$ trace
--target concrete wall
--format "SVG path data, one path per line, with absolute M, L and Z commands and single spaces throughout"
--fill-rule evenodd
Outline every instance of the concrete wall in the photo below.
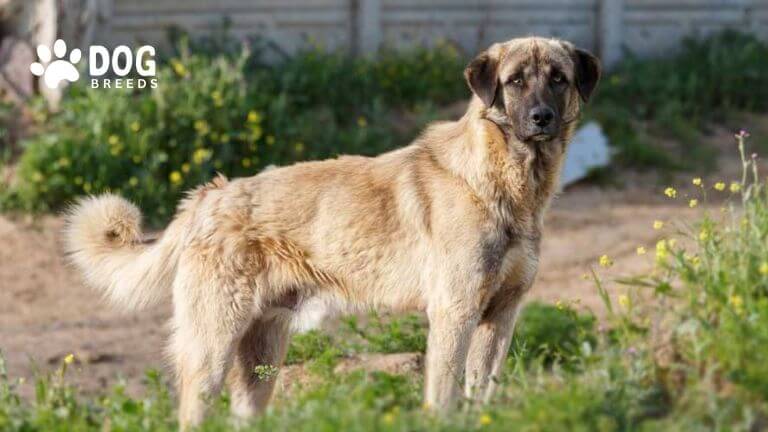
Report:
M 650 55 L 661 54 L 675 48 L 681 38 L 688 35 L 702 36 L 728 28 L 734 28 L 755 33 L 768 40 L 768 0 L 624 0 L 624 25 L 623 40 L 625 45 L 640 55 Z
M 474 52 L 494 42 L 520 35 L 551 35 L 569 39 L 602 55 L 609 64 L 619 59 L 625 47 L 641 55 L 663 55 L 676 47 L 683 36 L 703 35 L 727 28 L 735 28 L 753 32 L 768 40 L 768 0 L 371 0 L 113 0 L 112 18 L 97 38 L 109 44 L 147 42 L 160 45 L 165 39 L 165 29 L 172 24 L 196 33 L 209 31 L 217 26 L 225 16 L 232 20 L 232 33 L 237 36 L 260 33 L 290 52 L 311 42 L 333 49 L 344 49 L 354 53 L 374 52 L 381 45 L 402 46 L 433 43 L 439 40 L 452 41 L 468 52 Z

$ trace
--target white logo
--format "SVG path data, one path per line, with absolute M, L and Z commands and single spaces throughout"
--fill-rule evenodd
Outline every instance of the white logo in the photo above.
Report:
M 35 62 L 30 65 L 30 71 L 35 75 L 39 77 L 43 77 L 43 81 L 46 86 L 51 89 L 57 89 L 61 81 L 76 82 L 79 78 L 79 72 L 75 66 L 81 59 L 81 51 L 78 49 L 71 50 L 68 61 L 63 59 L 67 52 L 66 44 L 63 40 L 59 39 L 54 42 L 53 51 L 57 59 L 51 62 L 52 58 L 51 51 L 47 46 L 41 45 L 37 46 L 37 53 L 39 62 Z M 47 67 L 43 65 L 50 62 Z
M 90 83 L 91 88 L 157 88 L 156 67 L 154 59 L 155 53 L 154 47 L 146 45 L 138 48 L 135 55 L 128 46 L 121 45 L 116 47 L 112 52 L 104 46 L 94 45 L 89 47 L 88 56 Z M 56 59 L 52 61 L 52 53 L 48 46 L 41 45 L 37 46 L 38 62 L 31 63 L 30 70 L 33 75 L 40 77 L 47 87 L 53 89 L 57 89 L 62 81 L 75 82 L 81 77 L 75 65 L 81 61 L 82 54 L 79 49 L 74 49 L 70 52 L 68 60 L 64 58 L 67 52 L 66 42 L 58 38 L 54 44 L 53 49 Z M 137 74 L 139 78 L 127 77 L 130 73 Z M 107 75 L 111 69 L 112 75 Z

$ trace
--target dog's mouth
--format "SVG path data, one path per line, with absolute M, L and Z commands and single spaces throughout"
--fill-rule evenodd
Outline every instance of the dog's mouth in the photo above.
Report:
M 554 138 L 554 135 L 547 133 L 540 132 L 540 133 L 533 134 L 526 137 L 525 141 L 532 143 L 542 143 L 550 141 Z

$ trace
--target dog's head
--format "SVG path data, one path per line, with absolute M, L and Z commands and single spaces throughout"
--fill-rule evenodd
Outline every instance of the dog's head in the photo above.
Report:
M 554 39 L 531 37 L 515 39 L 502 43 L 495 44 L 472 60 L 465 70 L 465 76 L 470 88 L 485 104 L 487 118 L 513 133 L 518 140 L 526 143 L 545 142 L 562 136 L 564 125 L 571 123 L 578 115 L 580 97 L 585 103 L 590 98 L 600 77 L 600 64 L 597 58 L 588 52 L 574 47 L 571 43 Z

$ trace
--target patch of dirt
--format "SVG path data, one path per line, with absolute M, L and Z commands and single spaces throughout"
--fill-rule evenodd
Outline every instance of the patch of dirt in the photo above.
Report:
M 48 216 L 34 221 L 0 215 L 0 314 L 0 348 L 7 360 L 11 377 L 30 377 L 36 370 L 47 371 L 57 368 L 64 356 L 73 352 L 77 360 L 69 377 L 88 391 L 96 391 L 112 385 L 117 377 L 125 377 L 128 392 L 134 394 L 143 387 L 141 378 L 147 368 L 164 368 L 163 348 L 170 309 L 168 303 L 142 313 L 126 314 L 112 310 L 65 264 L 58 236 L 63 223 L 59 217 Z M 559 300 L 576 302 L 600 316 L 604 311 L 593 283 L 581 277 L 597 265 L 598 258 L 605 253 L 616 263 L 610 270 L 599 270 L 609 276 L 638 274 L 652 267 L 654 244 L 666 231 L 654 231 L 653 221 L 690 220 L 702 214 L 703 208 L 689 209 L 686 197 L 696 194 L 689 178 L 699 174 L 709 186 L 715 181 L 736 179 L 740 171 L 730 131 L 719 130 L 705 141 L 720 148 L 723 155 L 719 173 L 692 173 L 679 179 L 677 200 L 670 200 L 662 195 L 664 187 L 653 173 L 628 173 L 621 176 L 624 182 L 622 189 L 583 185 L 567 189 L 554 203 L 546 219 L 539 276 L 529 298 L 553 302 Z M 350 359 L 342 362 L 340 369 L 349 370 L 361 367 L 367 370 L 418 370 L 421 360 L 404 355 Z M 300 365 L 285 370 L 283 381 L 301 380 L 304 374 Z M 636 248 L 641 245 L 647 247 L 648 255 L 637 256 Z M 21 387 L 22 394 L 31 394 L 32 386 L 28 382 Z M 721 204 L 711 203 L 708 208 L 716 213 Z M 609 284 L 608 288 L 614 296 L 620 288 Z M 717 195 L 709 188 L 709 195 Z

